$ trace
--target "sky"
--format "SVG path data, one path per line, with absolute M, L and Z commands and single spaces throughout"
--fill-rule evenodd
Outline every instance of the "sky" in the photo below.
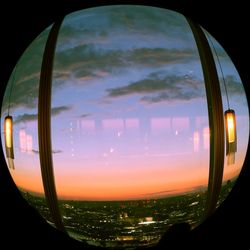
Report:
M 137 6 L 111 6 L 87 9 L 68 15 L 64 20 L 60 30 L 57 42 L 53 68 L 51 124 L 54 173 L 58 197 L 62 199 L 107 200 L 142 199 L 192 191 L 207 184 L 209 167 L 209 137 L 208 116 L 204 80 L 198 52 L 191 30 L 183 16 L 174 12 L 157 8 Z M 6 114 L 11 86 L 13 83 L 13 89 L 10 96 L 10 113 L 14 119 L 14 134 L 15 170 L 9 170 L 18 187 L 38 193 L 43 193 L 40 169 L 37 127 L 37 112 L 39 77 L 44 46 L 50 29 L 50 26 L 34 40 L 20 59 L 10 79 L 3 102 L 1 122 Z M 217 53 L 222 67 L 231 106 L 236 112 L 237 120 L 238 149 L 235 165 L 225 165 L 224 180 L 237 176 L 242 166 L 245 156 L 248 142 L 249 120 L 246 96 L 239 76 L 228 55 L 208 33 Z M 223 98 L 223 109 L 227 109 L 224 86 L 221 80 L 221 90 Z M 217 60 L 214 54 L 219 77 L 223 78 Z

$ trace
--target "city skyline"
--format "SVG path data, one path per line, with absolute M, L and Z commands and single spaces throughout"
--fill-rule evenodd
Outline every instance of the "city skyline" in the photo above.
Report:
M 162 192 L 171 193 L 189 190 L 197 186 L 207 185 L 209 166 L 209 134 L 206 98 L 203 76 L 198 53 L 191 31 L 184 17 L 174 12 L 156 8 L 136 7 L 118 7 L 91 9 L 74 13 L 66 17 L 59 33 L 54 63 L 51 118 L 53 156 L 56 187 L 59 199 L 64 197 L 82 199 L 132 199 L 145 198 L 149 194 Z M 37 103 L 40 65 L 45 42 L 49 28 L 37 38 L 19 61 L 15 74 L 15 87 L 11 99 L 11 108 L 14 118 L 14 138 L 16 171 L 11 171 L 14 181 L 21 187 L 43 192 L 40 170 L 37 130 Z M 229 58 L 217 42 L 213 41 L 218 53 L 228 86 L 228 91 L 231 105 L 236 111 L 238 142 L 238 151 L 236 155 L 236 164 L 232 166 L 225 165 L 224 179 L 236 177 L 243 164 L 247 146 L 248 120 L 248 111 L 243 87 L 238 74 Z M 7 96 L 2 106 L 6 114 Z M 26 66 L 30 59 L 33 63 L 31 67 Z M 225 95 L 222 102 L 226 110 Z M 221 79 L 221 73 L 218 68 L 218 74 Z M 220 89 L 224 94 L 223 84 Z

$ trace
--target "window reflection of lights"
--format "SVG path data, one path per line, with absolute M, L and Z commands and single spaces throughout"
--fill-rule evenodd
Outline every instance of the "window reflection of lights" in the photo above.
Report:
M 194 152 L 198 152 L 199 150 L 199 143 L 200 139 L 199 136 L 199 132 L 197 131 L 196 130 L 193 134 L 193 142 L 194 146 L 193 144 L 194 148 Z
M 11 116 L 7 116 L 5 119 L 5 128 L 6 146 L 7 148 L 11 148 L 13 147 L 12 134 L 12 118 Z
M 226 135 L 226 147 L 227 163 L 228 165 L 236 163 L 235 162 L 235 153 L 237 150 L 237 145 L 236 126 L 236 120 L 235 111 L 231 109 L 230 108 L 228 94 L 225 79 L 221 65 L 218 55 L 211 39 L 209 39 L 212 46 L 217 59 L 218 63 L 221 73 L 226 96 L 228 109 L 224 112 L 225 123 Z
M 27 134 L 24 129 L 21 129 L 19 132 L 19 140 L 20 150 L 22 153 L 26 153 L 31 154 L 33 153 L 33 140 L 32 135 Z
M 5 142 L 6 156 L 8 161 L 8 165 L 10 169 L 15 169 L 14 164 L 14 155 L 13 136 L 13 120 L 12 116 L 9 115 L 10 107 L 11 91 L 12 93 L 14 78 L 15 76 L 16 66 L 13 73 L 13 78 L 11 83 L 9 96 L 8 105 L 8 114 L 5 118 L 4 123 L 4 136 Z
M 235 161 L 235 153 L 237 150 L 237 144 L 236 125 L 236 121 L 235 114 L 234 110 L 233 110 L 230 109 L 225 112 L 225 117 L 226 135 L 226 146 L 227 164 L 229 165 L 234 163 Z
M 4 127 L 5 141 L 6 152 L 6 156 L 8 160 L 9 166 L 12 169 L 14 169 L 14 165 L 13 158 L 14 160 L 13 142 L 13 121 L 12 116 L 9 116 L 9 115 L 5 117 Z
M 20 150 L 23 154 L 26 150 L 26 135 L 25 130 L 21 129 L 19 132 L 19 142 Z
M 30 155 L 32 152 L 33 140 L 31 135 L 27 135 L 27 151 Z
M 204 129 L 203 127 L 203 146 L 205 150 L 209 149 L 210 141 L 210 134 L 209 127 L 205 127 Z

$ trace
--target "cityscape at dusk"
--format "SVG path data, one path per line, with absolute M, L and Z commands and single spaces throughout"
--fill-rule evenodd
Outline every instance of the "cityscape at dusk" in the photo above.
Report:
M 200 223 L 204 215 L 209 175 L 210 133 L 206 92 L 202 67 L 198 50 L 193 34 L 185 17 L 173 11 L 158 8 L 138 6 L 122 6 L 118 5 L 86 9 L 67 15 L 64 19 L 58 34 L 53 65 L 51 104 L 51 135 L 54 181 L 63 222 L 69 234 L 78 239 L 99 246 L 114 247 L 122 245 L 130 247 L 155 245 L 170 225 L 184 221 L 194 227 Z M 18 62 L 9 80 L 3 101 L 1 122 L 2 134 L 3 130 L 4 117 L 10 114 L 13 118 L 14 169 L 9 169 L 11 176 L 24 197 L 53 225 L 50 213 L 44 197 L 44 189 L 40 165 L 38 135 L 38 96 L 40 73 L 45 45 L 51 25 L 32 42 Z M 224 200 L 232 188 L 244 162 L 248 143 L 249 125 L 249 116 L 246 96 L 240 77 L 231 60 L 225 51 L 211 35 L 204 31 L 212 51 L 219 79 L 224 113 L 228 108 L 226 92 L 229 98 L 230 106 L 235 112 L 237 128 L 237 150 L 234 163 L 229 165 L 225 159 L 221 193 L 218 204 Z M 5 144 L 2 136 L 3 149 Z

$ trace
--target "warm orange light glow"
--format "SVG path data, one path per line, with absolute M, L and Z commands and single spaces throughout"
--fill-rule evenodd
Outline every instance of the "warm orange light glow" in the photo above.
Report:
M 230 110 L 225 111 L 225 118 L 226 136 L 226 152 L 228 163 L 228 165 L 236 163 L 235 162 L 235 153 L 237 150 L 237 144 L 236 125 L 236 121 L 235 114 L 234 110 L 228 109 Z
M 12 116 L 6 116 L 5 118 L 4 127 L 5 143 L 6 155 L 8 163 L 8 165 L 10 169 L 15 169 L 13 160 L 14 159 L 13 142 L 13 125 Z
M 11 148 L 13 147 L 12 134 L 12 118 L 11 116 L 7 116 L 5 119 L 5 140 L 6 146 L 7 148 Z
M 235 141 L 235 130 L 234 117 L 233 113 L 227 113 L 226 118 L 226 124 L 228 132 L 228 139 L 229 143 L 231 143 Z

